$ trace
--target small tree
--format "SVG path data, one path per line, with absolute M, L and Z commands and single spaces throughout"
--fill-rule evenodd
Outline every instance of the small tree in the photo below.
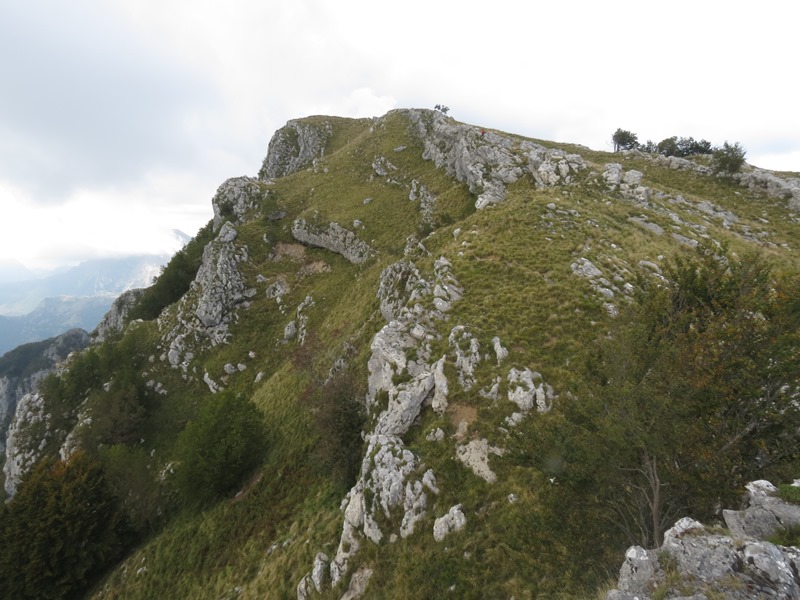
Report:
M 612 140 L 614 148 L 614 153 L 623 150 L 631 150 L 636 148 L 639 146 L 637 134 L 629 131 L 620 129 L 618 128 L 612 136 Z
M 676 156 L 678 153 L 678 147 L 677 136 L 673 136 L 663 140 L 658 143 L 657 148 L 658 153 L 664 156 Z
M 196 419 L 190 422 L 179 436 L 176 445 L 177 460 L 176 479 L 178 490 L 187 504 L 202 504 L 231 491 L 258 465 L 265 452 L 266 429 L 260 412 L 247 398 L 229 393 L 219 393 L 208 398 L 202 406 Z
M 712 164 L 714 172 L 718 174 L 733 174 L 739 172 L 745 161 L 746 152 L 738 142 L 730 144 L 726 141 L 723 146 L 715 149 L 712 154 Z
M 441 104 L 436 104 L 434 109 L 446 115 L 449 111 L 450 110 L 448 106 Z
M 682 137 L 677 140 L 677 156 L 684 157 L 703 154 L 710 154 L 712 151 L 712 144 L 706 140 L 702 139 L 698 141 L 691 137 L 686 138 Z

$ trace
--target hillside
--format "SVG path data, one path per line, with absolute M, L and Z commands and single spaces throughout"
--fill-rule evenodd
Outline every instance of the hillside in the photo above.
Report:
M 6 489 L 21 505 L 34 484 L 68 467 L 33 467 L 43 456 L 69 458 L 88 473 L 102 473 L 111 495 L 93 490 L 107 507 L 118 501 L 127 529 L 110 516 L 99 554 L 120 562 L 90 562 L 74 580 L 95 598 L 357 598 L 433 598 L 588 597 L 615 575 L 631 539 L 602 518 L 600 491 L 579 466 L 614 462 L 601 446 L 568 456 L 562 435 L 584 397 L 582 377 L 596 341 L 610 338 L 650 281 L 667 282 L 675 256 L 733 257 L 762 257 L 772 265 L 777 299 L 767 307 L 746 295 L 744 332 L 761 322 L 790 323 L 799 313 L 781 282 L 800 273 L 800 174 L 772 174 L 749 166 L 732 178 L 714 175 L 705 158 L 679 159 L 633 152 L 611 154 L 487 130 L 426 110 L 396 110 L 376 120 L 315 116 L 290 122 L 274 135 L 258 176 L 228 179 L 213 198 L 214 219 L 168 266 L 144 307 L 131 308 L 129 325 L 72 360 L 67 371 L 21 401 L 6 451 Z M 719 495 L 698 507 L 735 501 L 746 478 L 758 472 L 784 480 L 799 470 L 797 452 L 780 453 L 760 437 L 736 456 L 729 485 L 709 477 Z M 768 332 L 788 357 L 773 398 L 784 403 L 770 430 L 777 446 L 795 448 L 791 401 L 797 395 L 797 341 L 782 329 Z M 756 345 L 748 355 L 754 373 L 771 362 Z M 263 419 L 263 433 L 249 414 L 250 400 Z M 722 437 L 726 421 L 705 423 Z M 50 582 L 15 582 L 31 591 Z M 733 321 L 716 331 L 723 338 L 735 329 Z M 733 394 L 754 385 L 744 378 Z M 753 402 L 767 414 L 764 397 Z

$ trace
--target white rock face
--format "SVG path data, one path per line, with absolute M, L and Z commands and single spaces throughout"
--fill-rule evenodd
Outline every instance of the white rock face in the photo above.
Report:
M 361 567 L 352 575 L 348 589 L 340 600 L 357 600 L 363 597 L 365 593 L 370 580 L 373 574 L 373 570 L 367 567 Z
M 227 343 L 229 338 L 228 325 L 235 317 L 236 311 L 258 292 L 253 288 L 249 288 L 239 268 L 249 257 L 247 245 L 236 244 L 237 232 L 231 222 L 224 222 L 216 238 L 205 247 L 201 265 L 189 291 L 179 302 L 176 315 L 177 323 L 162 337 L 169 347 L 167 357 L 171 365 L 186 369 L 196 347 L 205 344 L 215 345 Z M 163 313 L 158 325 L 163 329 Z
M 6 461 L 4 465 L 5 487 L 6 494 L 11 498 L 15 493 L 17 487 L 22 479 L 41 456 L 42 451 L 53 434 L 50 428 L 51 415 L 46 411 L 44 398 L 37 393 L 24 395 L 19 401 L 15 416 L 8 431 L 6 446 Z M 42 433 L 38 436 L 31 436 L 28 432 L 35 429 Z
M 753 169 L 739 173 L 733 175 L 733 179 L 739 182 L 740 185 L 747 188 L 752 191 L 764 191 L 769 197 L 783 199 L 788 201 L 788 207 L 796 211 L 800 210 L 800 178 L 781 178 L 763 169 L 753 168 Z
M 499 337 L 495 336 L 492 340 L 493 346 L 497 360 L 498 367 L 502 362 L 508 355 L 508 350 L 503 346 Z
M 433 536 L 436 542 L 441 542 L 451 533 L 460 531 L 466 526 L 466 518 L 462 511 L 462 504 L 451 507 L 447 514 L 435 520 L 433 528 Z
M 490 446 L 488 440 L 484 438 L 479 440 L 472 440 L 465 445 L 458 446 L 456 450 L 456 458 L 472 470 L 475 475 L 490 483 L 494 483 L 497 479 L 496 475 L 491 469 L 489 465 L 489 453 L 500 456 L 505 452 L 501 448 Z
M 110 309 L 103 318 L 92 333 L 92 338 L 95 343 L 101 343 L 113 335 L 122 331 L 128 315 L 144 293 L 146 289 L 138 288 L 123 292 L 113 303 Z
M 285 176 L 312 165 L 316 159 L 324 157 L 325 148 L 332 133 L 332 126 L 328 121 L 321 124 L 310 124 L 301 120 L 291 120 L 274 134 L 269 144 L 268 151 L 259 173 L 259 179 L 266 180 Z
M 481 359 L 479 342 L 465 326 L 458 325 L 452 329 L 448 339 L 451 348 L 455 355 L 455 365 L 458 371 L 458 377 L 461 387 L 466 391 L 470 390 L 475 383 L 474 371 Z
M 300 217 L 292 224 L 292 236 L 301 243 L 326 249 L 341 255 L 354 264 L 361 264 L 373 256 L 374 252 L 369 245 L 359 239 L 355 233 L 333 222 L 326 227 L 319 227 L 312 225 Z
M 800 550 L 793 547 L 783 547 L 732 532 L 730 536 L 710 533 L 701 523 L 690 518 L 682 518 L 666 533 L 661 548 L 649 551 L 635 545 L 627 550 L 616 588 L 608 593 L 607 600 L 631 600 L 636 597 L 649 598 L 652 590 L 664 583 L 666 576 L 662 561 L 667 558 L 680 579 L 679 584 L 671 584 L 681 590 L 685 597 L 700 598 L 710 591 L 731 600 L 748 600 L 752 598 L 777 599 L 800 599 L 800 581 L 796 575 L 800 561 Z M 764 491 L 763 482 L 754 482 L 753 490 Z M 757 502 L 771 496 L 756 496 L 750 500 Z
M 88 333 L 81 329 L 72 329 L 50 340 L 48 345 L 42 348 L 41 355 L 35 359 L 40 362 L 42 366 L 39 370 L 29 373 L 7 376 L 0 376 L 0 453 L 6 453 L 7 448 L 6 439 L 7 433 L 18 410 L 18 406 L 23 397 L 36 394 L 41 381 L 51 373 L 58 370 L 72 353 L 83 349 L 88 346 L 91 340 Z M 22 430 L 26 428 L 24 416 L 15 428 L 14 444 L 18 444 Z M 42 440 L 38 439 L 31 442 L 31 448 Z M 19 451 L 11 447 L 10 454 L 15 454 Z
M 508 394 L 508 400 L 518 405 L 519 411 L 506 419 L 506 423 L 511 426 L 516 426 L 534 407 L 538 413 L 546 413 L 551 410 L 556 396 L 552 386 L 543 382 L 542 375 L 529 369 L 519 370 L 512 368 L 507 377 L 509 385 Z
M 262 199 L 265 195 L 257 179 L 249 177 L 237 177 L 228 179 L 220 186 L 212 199 L 213 217 L 213 231 L 218 232 L 226 219 L 230 219 L 234 225 L 239 225 L 245 221 L 249 213 L 259 208 Z
M 419 201 L 423 224 L 433 225 L 433 214 L 436 203 L 436 198 L 431 193 L 425 185 L 414 179 L 411 184 L 411 190 L 409 194 L 409 200 L 413 202 Z
M 748 506 L 743 511 L 723 510 L 723 517 L 732 535 L 741 538 L 767 539 L 774 535 L 783 528 L 800 526 L 800 506 L 786 502 L 777 496 L 778 489 L 767 480 L 757 480 L 747 484 L 746 488 L 748 493 Z
M 424 143 L 423 159 L 434 161 L 437 168 L 442 168 L 452 177 L 468 186 L 471 193 L 477 195 L 475 208 L 482 209 L 503 201 L 507 195 L 506 186 L 526 175 L 531 177 L 539 188 L 570 183 L 575 174 L 586 167 L 581 156 L 553 149 L 549 149 L 529 141 L 521 141 L 469 125 L 456 123 L 437 111 L 409 110 L 404 111 L 416 126 L 418 134 Z
M 349 570 L 353 559 L 366 539 L 376 544 L 388 537 L 392 539 L 409 537 L 427 514 L 430 494 L 439 494 L 434 472 L 424 468 L 415 454 L 405 447 L 402 438 L 417 418 L 425 403 L 432 402 L 442 411 L 447 404 L 447 379 L 444 373 L 445 357 L 431 362 L 430 341 L 426 333 L 434 322 L 445 317 L 440 309 L 430 309 L 435 288 L 440 298 L 454 303 L 463 293 L 447 260 L 436 260 L 433 282 L 425 281 L 411 260 L 405 259 L 383 271 L 380 295 L 383 315 L 392 318 L 373 338 L 368 366 L 369 373 L 366 405 L 373 418 L 372 430 L 364 436 L 368 447 L 360 469 L 359 479 L 342 502 L 343 526 L 338 549 L 330 564 L 331 583 L 335 586 Z M 399 523 L 398 531 L 384 531 L 377 521 Z

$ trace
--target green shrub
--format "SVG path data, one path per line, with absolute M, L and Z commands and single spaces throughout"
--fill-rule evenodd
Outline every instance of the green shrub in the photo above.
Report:
M 730 144 L 726 141 L 723 146 L 715 149 L 712 154 L 712 167 L 715 173 L 729 174 L 733 174 L 738 172 L 744 164 L 746 152 L 738 142 Z
M 145 534 L 155 530 L 169 504 L 169 500 L 161 483 L 153 460 L 144 448 L 127 446 L 119 444 L 101 449 L 100 459 L 110 490 L 119 500 L 129 522 L 134 530 L 139 534 Z
M 358 475 L 362 455 L 361 448 L 362 444 L 361 433 L 365 420 L 365 410 L 359 399 L 364 396 L 363 391 L 350 376 L 340 375 L 318 389 L 312 400 L 316 427 L 320 436 L 317 448 L 318 462 L 332 476 L 336 484 L 346 489 L 353 485 Z
M 800 486 L 795 486 L 788 484 L 782 484 L 778 486 L 778 496 L 785 501 L 793 503 L 800 504 Z
M 622 150 L 629 150 L 637 148 L 639 146 L 637 134 L 629 131 L 618 128 L 612 136 L 612 141 L 615 152 Z
M 786 526 L 780 529 L 773 535 L 769 539 L 770 542 L 782 546 L 791 546 L 800 547 L 800 524 Z
M 46 459 L 40 462 L 20 486 L 16 495 L 0 515 L 0 598 L 56 599 L 72 597 L 87 586 L 100 571 L 119 557 L 129 539 L 129 529 L 118 502 L 109 490 L 100 465 L 79 451 L 66 462 Z
M 176 485 L 185 505 L 203 504 L 230 492 L 259 464 L 265 453 L 266 429 L 260 412 L 248 399 L 228 393 L 219 393 L 205 400 L 196 419 L 188 424 L 178 437 L 176 444 Z

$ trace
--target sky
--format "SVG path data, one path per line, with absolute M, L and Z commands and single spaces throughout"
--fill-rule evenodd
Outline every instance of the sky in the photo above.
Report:
M 408 0 L 393 4 L 362 0 L 0 0 L 0 265 L 16 261 L 31 269 L 54 268 L 101 256 L 175 251 L 172 228 L 194 235 L 212 216 L 211 199 L 218 186 L 229 177 L 257 174 L 272 134 L 290 119 L 316 114 L 356 117 L 380 116 L 393 108 L 447 106 L 456 120 L 528 136 L 611 150 L 611 134 L 619 127 L 656 142 L 673 135 L 742 143 L 749 163 L 766 169 L 800 171 L 800 120 L 796 107 L 796 25 L 800 20 L 800 3 L 781 0 L 754 2 L 585 0 L 558 2 Z

